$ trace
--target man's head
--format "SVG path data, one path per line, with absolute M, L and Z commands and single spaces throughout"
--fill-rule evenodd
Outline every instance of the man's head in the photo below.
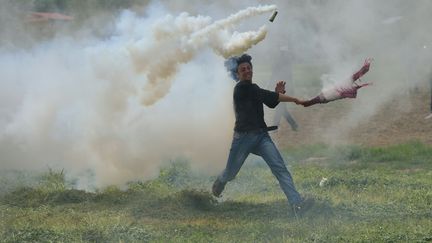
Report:
M 229 72 L 230 72 L 231 76 L 235 81 L 252 80 L 253 72 L 253 67 L 251 61 L 252 57 L 251 56 L 247 54 L 242 54 L 244 55 L 238 57 L 236 56 L 232 57 L 225 61 L 225 65 Z

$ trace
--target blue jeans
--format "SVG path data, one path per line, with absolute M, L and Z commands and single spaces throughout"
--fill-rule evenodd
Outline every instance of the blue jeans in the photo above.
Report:
M 263 131 L 245 132 L 235 132 L 234 135 L 226 167 L 223 172 L 219 175 L 218 180 L 223 183 L 233 180 L 238 173 L 244 162 L 249 154 L 252 153 L 262 157 L 266 162 L 277 179 L 290 204 L 298 204 L 302 199 L 296 189 L 291 175 L 286 166 L 282 157 L 267 132 L 262 130 Z

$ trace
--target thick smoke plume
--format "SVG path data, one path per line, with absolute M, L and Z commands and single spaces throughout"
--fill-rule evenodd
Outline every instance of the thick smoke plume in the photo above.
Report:
M 265 38 L 267 32 L 264 25 L 257 31 L 252 31 L 240 33 L 230 31 L 235 25 L 248 18 L 274 10 L 277 6 L 271 5 L 272 6 L 250 7 L 219 21 L 211 22 L 211 18 L 202 16 L 194 17 L 184 13 L 177 17 L 167 16 L 163 20 L 156 23 L 153 27 L 154 38 L 144 41 L 141 38 L 134 43 L 129 44 L 127 48 L 129 51 L 136 70 L 140 73 L 144 73 L 147 77 L 148 81 L 145 86 L 142 101 L 144 105 L 152 105 L 158 100 L 162 98 L 168 93 L 172 77 L 177 73 L 179 64 L 190 62 L 200 50 L 206 47 L 210 47 L 218 54 L 226 58 L 233 55 L 239 54 L 247 50 Z M 149 45 L 147 41 L 152 42 Z
M 279 15 L 272 24 L 268 20 L 275 5 L 257 7 L 264 1 L 154 1 L 143 9 L 126 10 L 109 21 L 104 21 L 110 14 L 94 17 L 75 31 L 55 25 L 51 26 L 55 31 L 49 35 L 19 18 L 21 9 L 11 1 L 0 2 L 0 170 L 64 168 L 67 174 L 78 178 L 77 187 L 100 186 L 123 183 L 134 179 L 145 180 L 156 177 L 161 166 L 177 158 L 185 158 L 191 161 L 192 168 L 215 175 L 225 165 L 233 124 L 232 95 L 233 83 L 223 65 L 225 57 L 247 51 L 254 59 L 254 81 L 264 88 L 270 80 L 287 80 L 288 93 L 300 97 L 309 98 L 315 95 L 332 80 L 345 80 L 369 57 L 374 58 L 371 69 L 363 80 L 375 82 L 373 86 L 360 90 L 357 99 L 340 101 L 352 105 L 325 133 L 319 135 L 331 141 L 341 137 L 361 122 L 367 122 L 384 104 L 415 87 L 427 87 L 430 77 L 432 58 L 432 33 L 428 28 L 432 18 L 432 2 L 428 0 L 407 1 L 403 0 L 334 0 L 330 1 L 312 0 L 275 1 Z M 324 74 L 333 78 L 320 82 L 319 77 Z M 290 80 L 289 71 L 295 74 Z M 312 112 L 305 108 L 301 112 Z
M 125 11 L 114 21 L 115 25 L 102 38 L 87 36 L 76 38 L 66 35 L 62 35 L 21 48 L 4 45 L 0 50 L 1 101 L 0 118 L 0 141 L 1 169 L 32 169 L 63 168 L 71 175 L 79 178 L 76 186 L 85 188 L 113 184 L 121 184 L 134 179 L 146 180 L 156 177 L 161 166 L 175 159 L 184 158 L 192 161 L 194 169 L 210 172 L 212 168 L 220 168 L 224 161 L 232 129 L 231 84 L 223 66 L 224 57 L 240 53 L 247 50 L 265 38 L 266 30 L 264 25 L 256 31 L 235 32 L 236 25 L 253 17 L 274 10 L 275 6 L 248 7 L 232 15 L 214 22 L 211 17 L 201 15 L 193 16 L 185 12 L 174 16 L 158 3 L 147 7 L 144 16 L 131 11 Z

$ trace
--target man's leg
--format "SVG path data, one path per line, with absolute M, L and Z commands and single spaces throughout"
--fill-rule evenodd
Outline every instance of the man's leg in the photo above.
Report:
M 430 111 L 432 114 L 432 77 L 430 77 Z
M 295 205 L 302 202 L 302 198 L 296 189 L 291 175 L 286 166 L 281 155 L 276 147 L 270 137 L 266 134 L 262 139 L 259 144 L 253 152 L 261 156 L 266 162 L 270 168 L 272 172 L 278 180 L 280 185 L 288 200 L 291 205 Z
M 279 103 L 276 107 L 275 109 L 273 121 L 273 125 L 275 126 L 279 126 L 281 117 L 283 112 L 282 109 L 281 110 L 283 104 Z
M 238 173 L 243 164 L 250 152 L 252 147 L 256 142 L 256 138 L 252 137 L 251 134 L 246 133 L 240 134 L 242 133 L 235 133 L 230 150 L 227 162 L 226 167 L 223 171 L 217 178 L 213 185 L 212 190 L 214 196 L 219 197 L 223 190 L 224 190 L 225 184 L 229 181 L 233 180 Z
M 288 111 L 286 107 L 286 104 L 282 104 L 284 105 L 284 112 L 283 114 L 285 118 L 290 125 L 292 130 L 295 131 L 297 131 L 298 126 L 296 122 L 289 112 Z
M 431 119 L 432 117 L 432 77 L 430 77 L 430 114 L 425 117 L 425 119 Z

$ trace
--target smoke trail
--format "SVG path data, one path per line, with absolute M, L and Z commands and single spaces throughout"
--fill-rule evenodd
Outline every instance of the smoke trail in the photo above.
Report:
M 227 18 L 216 22 L 210 25 L 198 32 L 193 34 L 190 43 L 195 43 L 202 42 L 202 40 L 210 40 L 211 45 L 217 53 L 222 55 L 226 58 L 233 55 L 237 55 L 247 50 L 252 46 L 264 39 L 267 31 L 264 25 L 257 31 L 253 31 L 242 33 L 235 33 L 230 35 L 224 31 L 245 19 L 260 14 L 272 11 L 276 9 L 276 5 L 270 5 L 268 6 L 252 7 L 242 10 L 235 14 L 230 16 Z
M 148 81 L 144 88 L 142 96 L 142 103 L 147 106 L 153 104 L 168 93 L 172 78 L 178 70 L 178 66 L 191 60 L 202 48 L 210 46 L 218 54 L 226 58 L 233 55 L 239 54 L 247 50 L 265 38 L 267 31 L 264 25 L 257 31 L 251 31 L 243 33 L 229 32 L 235 25 L 244 20 L 256 15 L 272 11 L 277 8 L 274 4 L 269 6 L 250 7 L 219 21 L 212 23 L 210 18 L 201 16 L 193 17 L 185 13 L 182 14 L 176 18 L 168 17 L 153 26 L 154 43 L 149 46 L 143 46 L 140 40 L 129 45 L 128 49 L 133 60 L 134 65 L 137 71 L 146 74 Z M 164 57 L 155 60 L 155 56 Z

